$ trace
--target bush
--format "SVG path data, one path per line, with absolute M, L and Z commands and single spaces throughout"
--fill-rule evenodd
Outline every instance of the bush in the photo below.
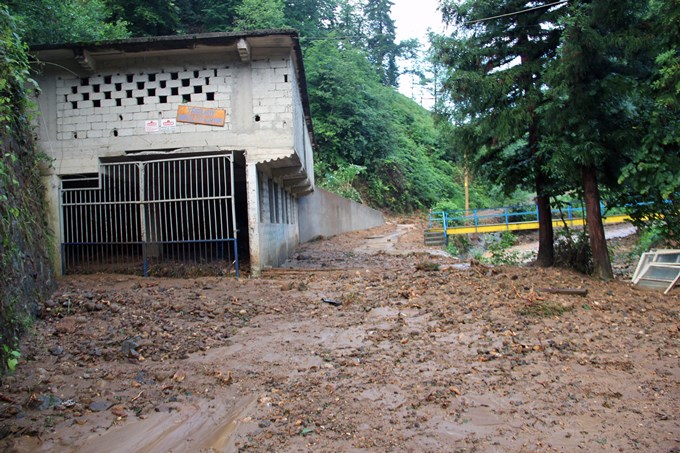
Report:
M 588 235 L 585 229 L 577 234 L 572 233 L 570 229 L 566 228 L 558 231 L 555 243 L 555 266 L 565 268 L 577 270 L 579 272 L 590 275 L 593 271 L 592 255 Z
M 463 257 L 467 255 L 470 250 L 472 246 L 471 242 L 466 235 L 453 235 L 448 237 L 447 252 L 453 256 L 459 257 Z
M 356 177 L 365 171 L 366 167 L 350 164 L 336 170 L 325 173 L 323 180 L 319 184 L 320 186 L 329 191 L 359 203 L 363 203 L 361 195 L 357 189 L 353 185 Z
M 491 254 L 491 257 L 482 259 L 492 265 L 520 265 L 523 260 L 523 256 L 517 251 L 512 251 L 508 250 L 517 242 L 515 237 L 511 232 L 507 231 L 500 236 L 489 241 L 487 246 L 488 250 Z

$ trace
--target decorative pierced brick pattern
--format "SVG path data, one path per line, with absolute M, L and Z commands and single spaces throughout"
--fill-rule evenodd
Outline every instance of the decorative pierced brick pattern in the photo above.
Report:
M 184 69 L 166 69 L 161 72 L 152 72 L 99 74 L 85 78 L 67 78 L 61 77 L 57 79 L 57 136 L 59 140 L 132 136 L 144 134 L 144 121 L 162 118 L 174 118 L 179 104 L 196 104 L 206 108 L 227 108 L 230 104 L 232 84 L 232 71 L 228 66 L 220 68 Z M 200 129 L 200 125 L 182 125 L 182 131 L 188 132 Z M 230 127 L 229 115 L 225 127 Z

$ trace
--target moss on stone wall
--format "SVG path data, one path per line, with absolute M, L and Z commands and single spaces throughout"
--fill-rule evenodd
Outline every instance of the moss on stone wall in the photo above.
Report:
M 0 376 L 13 365 L 12 359 L 17 355 L 19 337 L 31 324 L 42 300 L 53 291 L 53 277 L 49 262 L 49 236 L 46 221 L 46 206 L 38 168 L 39 156 L 37 152 L 29 115 L 31 110 L 30 91 L 33 84 L 29 76 L 29 66 L 25 46 L 19 38 L 12 18 L 5 7 L 0 7 L 0 270 Z

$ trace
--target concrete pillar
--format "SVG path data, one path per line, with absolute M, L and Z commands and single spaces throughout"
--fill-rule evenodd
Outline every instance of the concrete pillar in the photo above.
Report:
M 249 241 L 250 259 L 251 275 L 256 277 L 260 276 L 262 268 L 260 253 L 259 210 L 259 196 L 258 191 L 259 189 L 257 168 L 255 163 L 246 163 L 246 180 L 247 206 Z
M 46 191 L 45 194 L 47 206 L 48 226 L 52 235 L 52 240 L 49 245 L 50 249 L 50 261 L 57 275 L 63 275 L 64 270 L 62 264 L 61 244 L 63 239 L 62 232 L 62 226 L 60 220 L 61 216 L 60 211 L 59 188 L 59 178 L 55 175 L 45 175 L 43 174 L 41 178 Z

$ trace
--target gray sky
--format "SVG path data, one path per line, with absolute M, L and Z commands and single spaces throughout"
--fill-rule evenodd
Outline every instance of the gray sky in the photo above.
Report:
M 395 21 L 397 41 L 413 38 L 418 38 L 423 46 L 427 45 L 426 35 L 429 27 L 436 33 L 442 33 L 443 29 L 443 25 L 441 21 L 441 15 L 437 10 L 438 0 L 392 0 L 394 4 L 391 10 L 391 16 Z M 422 90 L 411 77 L 405 75 L 400 77 L 399 82 L 401 93 L 413 99 L 428 109 L 432 107 L 433 101 L 430 94 Z
M 397 29 L 397 41 L 412 38 L 420 38 L 424 41 L 428 27 L 432 28 L 434 32 L 442 32 L 441 14 L 436 10 L 438 4 L 438 0 L 392 0 L 394 4 L 392 8 L 392 17 L 395 21 Z

